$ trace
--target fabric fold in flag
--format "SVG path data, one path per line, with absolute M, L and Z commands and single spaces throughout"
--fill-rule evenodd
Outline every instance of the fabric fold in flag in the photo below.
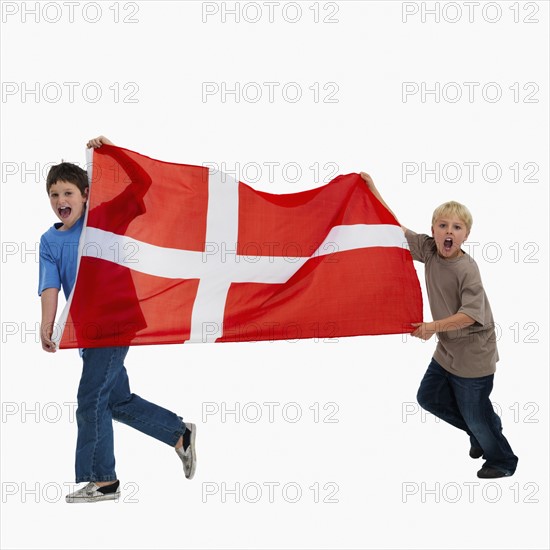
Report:
M 222 172 L 203 167 L 159 161 L 119 147 L 105 145 L 93 151 L 90 192 L 84 227 L 80 240 L 76 283 L 54 332 L 60 348 L 74 348 L 195 342 L 229 342 L 411 333 L 413 323 L 422 321 L 422 300 L 420 287 L 404 235 L 394 217 L 382 206 L 358 174 L 341 175 L 321 187 L 297 193 L 277 195 L 258 191 Z

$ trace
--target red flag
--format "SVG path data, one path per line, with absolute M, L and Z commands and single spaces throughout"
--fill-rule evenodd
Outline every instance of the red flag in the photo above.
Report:
M 394 217 L 381 205 L 358 174 L 340 175 L 325 186 L 294 194 L 276 195 L 257 191 L 226 174 L 203 167 L 162 162 L 122 148 L 105 145 L 94 151 L 89 204 L 79 246 L 79 262 L 76 282 L 60 320 L 59 348 L 202 342 L 218 342 L 332 337 L 412 332 L 411 323 L 422 321 L 422 302 L 420 286 L 403 233 Z

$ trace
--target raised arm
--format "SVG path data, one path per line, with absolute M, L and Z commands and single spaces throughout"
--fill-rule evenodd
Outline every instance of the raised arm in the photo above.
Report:
M 151 176 L 139 163 L 135 161 L 125 149 L 116 146 L 103 135 L 90 140 L 87 144 L 87 148 L 102 148 L 101 153 L 112 158 L 114 162 L 120 166 L 122 173 L 118 180 L 120 187 L 120 192 L 109 200 L 90 208 L 88 219 L 89 226 L 96 227 L 102 227 L 104 230 L 119 234 L 124 233 L 132 221 L 146 212 L 146 206 L 144 198 L 152 183 Z
M 111 153 L 107 151 L 120 165 L 126 172 L 131 182 L 133 194 L 142 199 L 147 192 L 152 182 L 151 178 L 147 172 L 125 153 L 122 149 L 118 148 Z M 116 146 L 109 139 L 101 135 L 96 138 L 90 139 L 87 144 L 87 148 L 99 148 L 105 145 Z
M 394 216 L 397 221 L 398 219 L 397 217 L 384 200 L 380 194 L 373 181 L 370 175 L 365 172 L 361 172 L 361 176 L 365 181 L 370 190 L 386 209 Z M 400 224 L 401 227 L 404 233 L 407 228 Z

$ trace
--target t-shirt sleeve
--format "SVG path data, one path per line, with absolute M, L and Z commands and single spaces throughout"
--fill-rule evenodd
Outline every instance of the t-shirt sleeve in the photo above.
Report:
M 39 254 L 39 280 L 38 295 L 40 296 L 45 289 L 50 288 L 61 289 L 61 279 L 58 267 L 51 249 L 46 240 L 42 237 L 40 241 Z
M 485 293 L 483 287 L 479 270 L 475 264 L 470 264 L 470 269 L 467 270 L 463 279 L 460 289 L 461 306 L 457 313 L 463 313 L 474 319 L 479 326 L 484 326 L 485 322 Z
M 429 255 L 433 253 L 432 246 L 433 239 L 427 235 L 423 234 L 418 234 L 408 228 L 405 233 L 405 236 L 407 240 L 411 254 L 414 260 L 425 263 L 429 256 Z

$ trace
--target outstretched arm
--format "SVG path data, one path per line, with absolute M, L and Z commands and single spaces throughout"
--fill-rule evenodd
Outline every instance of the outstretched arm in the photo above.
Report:
M 384 200 L 380 194 L 373 181 L 370 175 L 365 172 L 361 172 L 361 176 L 365 181 L 367 185 L 371 191 L 384 207 L 393 215 L 396 220 L 398 220 L 397 217 Z M 400 224 L 401 227 L 404 233 L 407 228 Z

